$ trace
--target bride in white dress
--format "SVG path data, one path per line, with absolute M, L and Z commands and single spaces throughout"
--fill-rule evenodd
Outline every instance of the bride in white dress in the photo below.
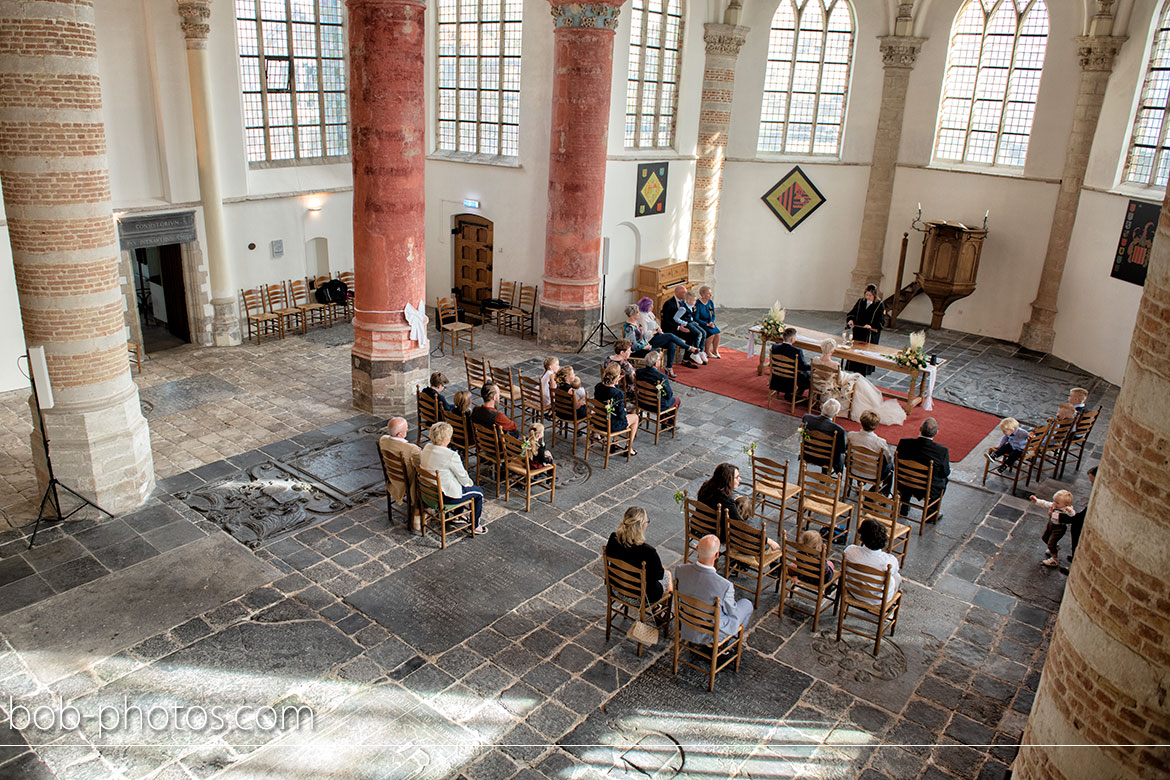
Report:
M 821 342 L 821 355 L 813 359 L 812 364 L 827 366 L 837 370 L 835 380 L 830 378 L 829 387 L 813 387 L 813 392 L 827 392 L 830 397 L 836 397 L 844 403 L 849 397 L 852 387 L 852 401 L 849 405 L 849 419 L 859 421 L 862 413 L 872 409 L 880 418 L 880 425 L 902 425 L 906 418 L 906 412 L 900 403 L 893 399 L 884 399 L 880 391 L 866 378 L 856 373 L 841 370 L 840 365 L 831 355 L 838 345 L 834 339 L 830 338 Z

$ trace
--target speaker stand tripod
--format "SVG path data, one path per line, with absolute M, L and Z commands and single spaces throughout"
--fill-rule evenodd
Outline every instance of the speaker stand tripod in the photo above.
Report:
M 618 337 L 613 331 L 605 322 L 606 284 L 607 275 L 603 274 L 601 284 L 601 304 L 598 321 L 576 350 L 578 354 L 591 342 L 592 338 L 596 335 L 598 339 L 597 347 L 603 347 L 606 345 L 605 336 L 608 332 L 611 341 L 616 341 Z

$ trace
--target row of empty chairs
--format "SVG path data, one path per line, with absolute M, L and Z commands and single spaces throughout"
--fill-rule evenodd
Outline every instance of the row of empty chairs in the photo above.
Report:
M 266 334 L 281 339 L 290 332 L 298 331 L 305 334 L 311 324 L 319 324 L 329 328 L 335 320 L 351 320 L 353 315 L 353 273 L 347 271 L 338 273 L 337 278 L 347 285 L 349 293 L 343 302 L 320 303 L 314 297 L 314 289 L 331 280 L 329 276 L 322 275 L 312 279 L 312 288 L 309 279 L 296 279 L 268 284 L 240 292 L 248 329 L 248 340 L 255 339 L 258 345 Z
M 523 338 L 529 335 L 535 336 L 535 315 L 538 287 L 510 281 L 500 280 L 498 300 L 504 303 L 504 308 L 481 307 L 482 323 L 485 327 L 494 321 L 499 333 L 516 332 Z M 461 343 L 466 343 L 468 349 L 474 350 L 474 325 L 459 319 L 458 301 L 452 297 L 439 297 L 436 303 L 436 328 L 440 335 L 440 353 L 448 343 L 453 354 Z
M 1024 452 L 1009 469 L 994 474 L 1013 480 L 1011 489 L 1014 494 L 1022 477 L 1026 487 L 1034 479 L 1041 480 L 1050 468 L 1052 479 L 1063 479 L 1066 467 L 1075 452 L 1076 461 L 1074 468 L 1079 470 L 1090 434 L 1101 411 L 1099 407 L 1091 411 L 1082 411 L 1074 417 L 1065 419 L 1051 418 L 1031 431 L 1026 442 Z M 984 485 L 993 468 L 1001 464 L 992 457 L 993 448 L 984 453 L 985 463 L 982 479 Z

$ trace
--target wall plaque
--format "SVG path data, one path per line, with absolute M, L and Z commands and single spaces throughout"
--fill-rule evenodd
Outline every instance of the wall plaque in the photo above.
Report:
M 118 220 L 119 237 L 121 249 L 126 250 L 192 242 L 197 240 L 194 211 L 140 216 L 127 216 Z

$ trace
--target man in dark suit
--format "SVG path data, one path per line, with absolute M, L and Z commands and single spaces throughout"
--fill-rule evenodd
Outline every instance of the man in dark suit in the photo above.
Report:
M 660 370 L 662 355 L 658 350 L 652 350 L 645 356 L 645 365 L 637 370 L 635 374 L 635 381 L 639 383 L 646 383 L 654 386 L 661 385 L 661 408 L 665 410 L 680 405 L 680 400 L 673 395 L 672 387 L 667 375 Z
M 674 291 L 674 296 L 665 301 L 662 308 L 660 326 L 665 333 L 673 334 L 687 344 L 692 350 L 687 359 L 691 359 L 699 364 L 703 364 L 707 361 L 702 350 L 696 351 L 702 336 L 697 330 L 678 323 L 675 317 L 680 307 L 685 305 L 687 289 L 684 285 L 677 285 Z
M 1086 499 L 1085 504 L 1071 519 L 1070 524 L 1071 546 L 1071 553 L 1066 557 L 1069 561 L 1073 560 L 1079 541 L 1080 536 L 1083 529 L 1087 511 L 1088 499 Z M 1094 485 L 1098 467 L 1093 465 L 1087 472 L 1091 491 Z
M 933 417 L 924 419 L 920 428 L 920 435 L 916 438 L 904 438 L 899 441 L 896 450 L 896 456 L 902 459 L 916 462 L 925 466 L 933 463 L 932 479 L 930 489 L 930 502 L 942 497 L 947 485 L 950 471 L 949 449 L 933 441 L 938 431 L 938 423 Z M 922 492 L 902 488 L 898 486 L 897 491 L 914 498 L 922 498 Z M 930 521 L 941 519 L 940 511 Z
M 797 362 L 797 377 L 798 395 L 802 395 L 810 387 L 811 365 L 805 358 L 802 350 L 795 346 L 794 342 L 797 334 L 797 329 L 789 327 L 782 332 L 782 342 L 772 345 L 772 355 L 788 358 L 795 358 Z M 787 388 L 779 386 L 773 378 L 770 383 L 770 389 L 774 391 L 784 391 L 787 395 Z
M 808 430 L 822 432 L 833 436 L 834 453 L 832 467 L 832 473 L 841 473 L 844 469 L 846 442 L 846 431 L 838 424 L 834 422 L 834 418 L 840 413 L 841 406 L 838 400 L 830 398 L 822 403 L 821 414 L 806 414 L 802 419 L 803 427 Z M 819 458 L 809 457 L 806 462 L 824 468 L 829 465 L 826 460 Z

